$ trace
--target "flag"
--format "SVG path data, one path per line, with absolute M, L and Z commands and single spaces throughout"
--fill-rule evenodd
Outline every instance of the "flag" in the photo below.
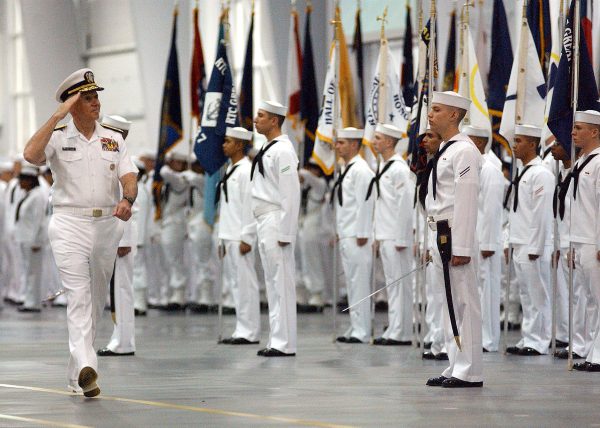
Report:
M 471 105 L 467 114 L 463 120 L 463 125 L 469 125 L 486 129 L 491 133 L 491 125 L 483 84 L 476 55 L 475 48 L 469 25 L 466 23 L 461 25 L 461 40 L 463 40 L 463 45 L 461 51 L 460 67 L 458 85 L 458 93 L 463 96 L 471 99 Z M 486 150 L 490 149 L 492 139 L 490 137 L 488 143 Z
M 214 225 L 216 213 L 216 207 L 214 203 L 216 187 L 220 179 L 220 169 L 227 160 L 222 148 L 227 127 L 234 127 L 239 125 L 239 121 L 237 99 L 233 82 L 227 54 L 227 42 L 225 38 L 225 27 L 227 19 L 227 10 L 226 8 L 221 17 L 216 58 L 211 74 L 206 93 L 201 125 L 196 139 L 194 149 L 198 162 L 206 171 L 204 191 L 204 218 L 208 225 Z
M 284 126 L 285 132 L 289 137 L 298 152 L 304 134 L 300 117 L 300 84 L 302 64 L 302 53 L 300 43 L 298 16 L 297 9 L 293 7 L 291 13 L 289 37 L 287 78 L 288 110 Z
M 560 16 L 555 16 L 555 25 L 550 26 L 553 33 L 550 59 L 546 76 L 547 86 L 547 93 L 545 106 L 544 125 L 540 141 L 544 145 L 545 141 L 550 137 L 551 132 L 547 125 L 549 112 L 551 107 L 558 68 L 558 64 L 560 59 L 560 53 L 562 45 L 562 40 L 559 34 L 559 26 Z
M 553 95 L 548 121 L 548 126 L 558 141 L 570 156 L 571 150 L 571 135 L 573 124 L 573 87 L 574 27 L 574 8 L 575 2 L 572 2 L 565 25 L 561 55 L 556 76 Z M 599 110 L 600 106 L 598 102 L 598 90 L 596 84 L 585 37 L 583 37 L 583 28 L 581 28 L 579 45 L 579 81 L 577 105 L 577 110 Z M 585 24 L 581 22 L 581 27 Z
M 507 141 L 499 132 L 508 85 L 510 78 L 510 72 L 513 62 L 513 54 L 506 15 L 502 0 L 494 0 L 491 42 L 491 64 L 495 64 L 490 69 L 488 77 L 488 106 L 490 115 L 492 120 L 493 140 L 495 145 L 494 149 L 498 154 L 500 145 L 510 152 L 510 147 Z
M 474 7 L 476 7 L 478 12 L 477 17 L 477 36 L 475 40 L 476 47 L 475 48 L 478 61 L 484 89 L 487 95 L 488 86 L 487 88 L 490 60 L 489 35 L 490 28 L 486 20 L 485 10 L 486 6 L 482 0 L 478 3 L 474 3 Z
M 317 88 L 310 30 L 310 19 L 312 8 L 307 6 L 304 39 L 304 47 L 301 76 L 300 109 L 300 113 L 304 131 L 304 142 L 303 165 L 308 162 L 312 154 L 315 140 L 319 116 L 319 110 Z
M 412 106 L 414 102 L 414 76 L 413 53 L 411 11 L 410 5 L 406 4 L 406 18 L 404 39 L 403 52 L 403 60 L 401 74 L 401 86 L 404 99 L 405 105 Z
M 241 125 L 246 129 L 252 132 L 253 130 L 253 39 L 254 17 L 254 10 L 252 10 L 251 19 L 247 42 L 246 51 L 239 98 Z
M 592 22 L 593 16 L 593 9 L 592 0 L 580 0 L 581 31 L 581 37 L 585 37 L 586 44 L 588 52 L 588 58 L 592 59 L 593 55 L 593 46 L 594 44 L 592 32 L 593 26 Z
M 365 108 L 364 87 L 364 71 L 363 48 L 361 24 L 361 9 L 358 7 L 355 16 L 355 25 L 352 48 L 356 61 L 357 90 L 358 94 L 356 106 L 357 113 L 356 113 L 360 123 L 364 123 Z
M 527 6 L 527 19 L 538 54 L 539 59 L 544 76 L 547 76 L 547 71 L 551 53 L 552 41 L 550 11 L 549 0 L 530 0 Z
M 512 145 L 514 137 L 515 124 L 524 124 L 536 126 L 541 128 L 544 124 L 544 113 L 547 88 L 535 44 L 525 16 L 522 26 L 517 54 L 513 64 L 505 101 L 503 114 L 499 133 Z M 519 99 L 520 95 L 524 99 Z
M 355 113 L 355 100 L 347 48 L 342 27 L 339 6 L 335 16 L 335 32 L 339 45 L 339 76 L 335 76 L 337 56 L 335 47 L 336 41 L 334 40 L 330 48 L 329 61 L 323 92 L 323 98 L 312 157 L 327 175 L 333 174 L 335 165 L 335 154 L 333 146 L 334 122 L 337 121 L 339 127 L 357 126 L 358 122 Z M 334 120 L 334 111 L 336 111 L 339 119 Z
M 377 165 L 377 154 L 374 149 L 373 144 L 376 126 L 378 123 L 391 124 L 405 131 L 407 128 L 409 117 L 401 90 L 398 64 L 390 52 L 387 39 L 381 38 L 379 54 L 368 100 L 366 120 L 362 142 L 365 147 L 364 155 L 365 159 L 374 170 Z M 403 155 L 407 148 L 407 141 L 403 138 L 396 147 L 396 151 Z
M 445 91 L 453 91 L 457 87 L 456 76 L 456 14 L 454 10 L 451 12 L 450 29 L 446 58 L 444 78 L 442 88 Z
M 174 14 L 173 21 L 172 34 L 166 74 L 166 78 L 163 91 L 158 149 L 153 180 L 153 195 L 156 208 L 155 215 L 155 219 L 161 219 L 161 193 L 163 182 L 160 171 L 165 162 L 165 157 L 168 151 L 181 141 L 183 133 L 182 126 L 180 91 L 179 78 L 178 59 L 176 43 L 177 33 L 177 21 L 178 11 L 176 7 Z
M 204 62 L 203 51 L 198 24 L 199 14 L 197 5 L 193 10 L 194 43 L 193 48 L 192 60 L 190 78 L 191 107 L 192 117 L 196 119 L 196 123 L 199 125 L 203 108 L 204 95 L 206 90 L 206 76 Z

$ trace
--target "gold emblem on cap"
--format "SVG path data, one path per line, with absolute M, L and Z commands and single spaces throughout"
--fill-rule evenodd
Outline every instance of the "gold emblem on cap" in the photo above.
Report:
M 94 77 L 93 72 L 89 71 L 87 71 L 84 75 L 84 79 L 89 83 L 94 83 Z

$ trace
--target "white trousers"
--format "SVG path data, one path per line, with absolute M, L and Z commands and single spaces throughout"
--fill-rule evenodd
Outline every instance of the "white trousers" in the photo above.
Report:
M 22 261 L 25 276 L 24 293 L 24 307 L 29 308 L 40 308 L 42 297 L 42 275 L 44 255 L 42 248 L 35 252 L 31 250 L 31 245 L 27 243 L 21 243 L 20 246 Z
M 365 245 L 358 247 L 356 237 L 344 238 L 339 240 L 339 244 L 340 254 L 346 282 L 346 286 L 349 306 L 351 306 L 371 293 L 372 247 L 370 238 Z M 368 342 L 371 334 L 371 304 L 368 298 L 360 304 L 350 309 L 350 327 L 345 331 L 344 336 L 348 338 L 354 337 L 364 342 Z
M 511 257 L 510 262 L 510 290 L 508 302 L 508 322 L 515 324 L 521 324 L 522 321 L 520 312 L 521 300 L 520 302 L 519 284 L 515 274 L 514 260 Z M 506 286 L 508 275 L 509 266 L 505 261 L 504 256 L 502 256 L 502 293 L 501 299 L 504 305 L 506 301 Z M 505 307 L 504 313 L 506 314 L 507 310 Z M 514 256 L 514 249 L 513 251 L 513 258 Z
M 133 274 L 132 285 L 134 293 L 134 308 L 143 311 L 147 311 L 147 297 L 148 279 L 147 266 L 149 247 L 147 246 L 141 246 L 143 247 L 138 247 L 133 260 Z
M 424 339 L 424 342 L 431 342 L 431 352 L 436 355 L 442 352 L 447 352 L 444 332 L 443 315 L 444 307 L 446 303 L 442 265 L 437 247 L 434 243 L 430 250 L 434 262 L 427 267 L 426 298 L 427 305 L 426 307 L 425 320 L 428 328 L 428 332 Z
M 383 338 L 401 341 L 411 341 L 412 337 L 413 315 L 412 311 L 413 297 L 412 277 L 409 276 L 390 286 L 386 289 L 388 298 L 388 327 L 382 335 Z M 396 248 L 393 240 L 382 240 L 380 243 L 380 252 L 385 278 L 386 285 L 392 284 L 411 269 L 411 261 L 412 255 L 409 248 L 398 251 Z
M 574 243 L 575 259 L 575 268 L 577 272 L 575 279 L 581 286 L 580 291 L 589 293 L 591 298 L 588 302 L 588 309 L 592 304 L 594 309 L 586 311 L 588 325 L 591 327 L 593 337 L 586 360 L 591 363 L 600 364 L 600 329 L 598 323 L 600 319 L 598 315 L 598 302 L 600 302 L 600 262 L 597 258 L 597 250 L 595 245 Z
M 20 301 L 23 299 L 24 273 L 23 264 L 20 256 L 20 244 L 15 241 L 14 234 L 6 233 L 2 240 L 5 253 L 6 273 L 2 275 L 5 277 L 5 283 L 6 289 L 5 296 L 15 301 Z
M 525 245 L 515 244 L 513 256 L 515 271 L 515 277 L 519 284 L 520 296 L 523 313 L 523 319 L 521 329 L 522 339 L 518 342 L 517 347 L 530 347 L 542 354 L 547 354 L 551 338 L 551 326 L 550 283 L 549 279 L 551 250 L 550 246 L 546 246 L 543 254 L 537 260 L 529 260 L 529 247 Z
M 213 249 L 212 232 L 209 226 L 202 220 L 189 225 L 190 251 L 190 260 L 191 270 L 195 275 L 191 278 L 190 293 L 192 300 L 196 300 L 200 304 L 210 305 L 214 303 L 213 288 L 214 278 L 211 269 L 211 257 Z M 223 291 L 229 292 L 226 285 Z
M 326 267 L 328 254 L 331 250 L 327 242 L 323 239 L 322 230 L 320 223 L 321 218 L 319 213 L 312 213 L 305 216 L 302 228 L 299 235 L 303 238 L 299 241 L 302 263 L 302 274 L 304 284 L 307 290 L 311 295 L 324 292 L 327 265 Z
M 224 240 L 225 251 L 226 253 L 223 259 L 223 285 L 227 284 L 227 288 L 231 291 L 234 301 L 236 312 L 236 326 L 232 337 L 237 338 L 244 338 L 250 341 L 258 341 L 260 337 L 260 313 L 259 286 L 254 266 L 255 264 L 255 249 L 244 255 L 241 254 L 239 249 L 240 241 Z
M 67 316 L 70 356 L 68 367 L 68 380 L 70 385 L 75 385 L 81 369 L 88 366 L 97 371 L 97 356 L 93 345 L 96 333 L 96 328 L 103 311 L 107 296 L 108 286 L 114 267 L 117 248 L 123 233 L 124 223 L 115 217 L 106 216 L 97 218 L 76 216 L 71 214 L 55 213 L 51 218 L 48 229 L 48 234 L 63 286 L 67 291 Z
M 269 320 L 270 330 L 267 348 L 273 348 L 285 353 L 295 353 L 297 346 L 297 323 L 294 242 L 282 247 L 278 242 L 280 211 L 276 210 L 257 216 L 257 229 L 258 245 L 264 273 L 269 311 Z
M 176 221 L 172 221 L 162 225 L 161 234 L 161 241 L 164 259 L 166 263 L 169 274 L 168 285 L 170 290 L 169 303 L 177 303 L 183 305 L 185 302 L 185 289 L 187 282 L 187 270 L 184 265 L 184 247 L 186 232 L 186 226 L 184 222 Z
M 595 304 L 591 296 L 591 292 L 587 286 L 583 282 L 581 269 L 573 269 L 573 352 L 583 357 L 587 357 L 589 353 L 593 340 L 593 317 L 588 316 L 589 308 L 595 309 Z M 564 254 L 564 271 L 568 288 L 568 263 L 567 259 L 568 247 Z
M 135 319 L 134 312 L 133 279 L 134 262 L 137 250 L 134 246 L 130 253 L 122 257 L 117 257 L 115 265 L 114 278 L 116 324 L 113 329 L 113 333 L 109 342 L 107 348 L 114 352 L 121 353 L 135 352 L 136 348 L 135 341 Z
M 166 305 L 168 296 L 168 282 L 169 278 L 168 273 L 168 269 L 163 252 L 161 240 L 157 235 L 149 244 L 146 250 L 146 262 L 148 283 L 147 292 L 148 303 Z
M 560 248 L 560 257 L 557 269 L 557 286 L 556 309 L 556 339 L 567 343 L 569 339 L 568 334 L 568 288 L 569 278 L 568 280 L 569 271 L 567 258 L 568 248 Z M 550 293 L 553 293 L 552 288 Z
M 484 259 L 479 250 L 478 255 L 478 270 L 479 286 L 482 314 L 482 344 L 485 349 L 492 352 L 498 351 L 500 336 L 500 301 L 501 279 L 501 266 L 503 254 L 497 251 L 491 256 Z

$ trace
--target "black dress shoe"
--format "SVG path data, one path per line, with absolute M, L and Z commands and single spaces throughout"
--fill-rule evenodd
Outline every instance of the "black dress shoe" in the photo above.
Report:
M 591 372 L 600 372 L 600 364 L 594 363 L 588 363 L 586 370 L 586 371 Z
M 388 303 L 385 301 L 379 301 L 375 303 L 375 311 L 378 312 L 387 312 L 388 310 Z
M 556 338 L 555 343 L 556 348 L 567 348 L 569 344 L 566 342 L 557 339 Z
M 174 303 L 169 303 L 161 309 L 165 310 L 163 311 L 171 312 L 175 312 L 185 310 L 185 306 L 182 304 L 172 302 Z
M 134 315 L 137 316 L 147 316 L 147 312 L 144 310 L 134 309 Z
M 351 338 L 347 338 L 346 343 L 364 343 L 361 340 L 355 337 L 349 337 Z
M 513 323 L 509 322 L 508 325 L 508 330 L 512 331 L 516 331 L 521 329 L 521 324 L 519 323 Z
M 568 350 L 566 349 L 560 349 L 562 350 L 557 350 L 554 355 L 555 358 L 562 359 L 568 359 Z M 575 359 L 582 359 L 585 357 L 583 357 L 578 354 L 574 352 L 572 354 L 572 358 Z
M 210 312 L 211 310 L 211 306 L 207 304 L 202 304 L 194 303 L 188 305 L 188 308 L 191 313 L 200 314 L 206 314 Z
M 345 343 L 347 343 L 348 339 L 348 338 L 344 336 L 340 336 L 336 338 L 336 342 Z
M 294 353 L 285 353 L 276 349 L 272 348 L 266 348 L 262 354 L 260 354 L 260 356 L 267 357 L 291 357 L 297 355 Z
M 22 306 L 21 306 L 17 308 L 18 311 L 24 313 L 40 313 L 41 311 L 41 309 L 37 308 L 33 308 Z
M 222 314 L 225 315 L 235 315 L 236 313 L 236 311 L 234 307 L 223 306 L 222 309 Z
M 439 376 L 437 377 L 433 377 L 428 379 L 426 383 L 426 386 L 442 386 L 442 385 L 444 381 L 448 380 L 448 378 L 444 376 Z
M 429 350 L 431 349 L 432 343 L 433 342 L 425 342 L 424 345 L 424 349 Z
M 257 356 L 264 356 L 264 354 L 270 349 L 268 348 L 264 348 L 258 351 L 257 352 Z
M 519 348 L 516 346 L 511 346 L 506 348 L 506 353 L 509 354 L 518 355 L 520 351 L 521 348 Z
M 373 345 L 385 345 L 387 341 L 388 340 L 382 337 L 380 337 L 375 339 L 374 338 Z
M 437 354 L 436 353 L 435 359 L 439 361 L 445 360 L 449 360 L 448 355 L 446 352 L 441 352 Z
M 244 345 L 257 344 L 260 342 L 258 341 L 251 341 L 245 338 L 236 338 L 230 337 L 232 338 L 227 338 L 222 340 L 221 342 L 222 344 L 239 345 Z
M 118 353 L 111 350 L 105 347 L 98 350 L 97 353 L 98 356 L 130 356 L 135 355 L 135 352 L 122 353 Z
M 408 346 L 412 345 L 412 342 L 410 341 L 400 341 L 392 339 L 387 339 L 385 343 L 383 344 L 386 346 Z
M 538 356 L 542 355 L 540 352 L 533 348 L 529 347 L 525 347 L 520 349 L 518 355 L 525 356 Z
M 443 381 L 441 386 L 444 388 L 461 388 L 482 387 L 483 385 L 483 381 L 477 382 L 470 382 L 466 381 L 453 377 L 450 378 Z
M 588 368 L 588 367 L 591 363 L 584 361 L 586 362 L 576 363 L 573 365 L 573 369 L 579 371 L 589 371 Z
M 431 360 L 435 360 L 436 358 L 435 354 L 434 354 L 430 351 L 424 351 L 422 355 L 422 359 Z

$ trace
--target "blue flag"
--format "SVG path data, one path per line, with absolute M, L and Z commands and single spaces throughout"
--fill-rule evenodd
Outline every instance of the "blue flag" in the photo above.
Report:
M 454 9 L 451 14 L 449 39 L 445 67 L 445 72 L 442 87 L 443 91 L 455 91 L 456 81 L 456 14 Z
M 171 42 L 166 75 L 166 79 L 163 91 L 158 149 L 155 166 L 155 170 L 153 178 L 153 195 L 156 208 L 156 217 L 158 220 L 161 216 L 160 198 L 163 181 L 160 175 L 160 170 L 164 164 L 166 153 L 178 143 L 182 138 L 182 126 L 179 79 L 178 59 L 176 43 L 177 27 L 177 11 L 175 11 L 173 19 L 173 25 Z
M 566 22 L 560 59 L 556 76 L 552 101 L 547 124 L 549 128 L 569 156 L 571 152 L 571 134 L 573 126 L 573 94 L 574 36 L 574 6 L 576 2 L 572 1 Z M 582 27 L 579 48 L 579 81 L 577 105 L 577 110 L 600 110 L 600 106 L 598 102 L 598 92 L 584 34 Z
M 526 14 L 531 33 L 537 49 L 544 76 L 547 77 L 547 69 L 550 59 L 552 47 L 551 22 L 550 15 L 550 6 L 548 0 L 530 0 L 527 6 Z
M 254 13 L 252 13 L 250 27 L 248 35 L 247 45 L 240 92 L 240 101 L 239 103 L 240 107 L 241 123 L 244 128 L 252 132 L 253 130 L 253 39 Z
M 401 84 L 404 101 L 406 106 L 412 106 L 414 103 L 415 92 L 414 91 L 414 76 L 413 53 L 413 40 L 411 14 L 411 9 L 409 3 L 406 6 L 406 21 L 403 50 L 403 58 L 401 78 Z
M 491 64 L 495 64 L 490 69 L 488 80 L 488 110 L 491 116 L 493 137 L 493 150 L 499 154 L 499 146 L 502 145 L 510 154 L 510 146 L 506 140 L 499 132 L 506 95 L 513 63 L 513 54 L 506 15 L 502 0 L 494 0 L 493 11 L 493 17 L 491 41 Z
M 304 48 L 301 75 L 300 110 L 301 119 L 304 125 L 305 132 L 304 139 L 304 155 L 303 165 L 306 165 L 312 155 L 319 116 L 319 99 L 318 95 L 313 54 L 312 43 L 310 32 L 310 23 L 311 9 L 307 7 L 304 38 Z

